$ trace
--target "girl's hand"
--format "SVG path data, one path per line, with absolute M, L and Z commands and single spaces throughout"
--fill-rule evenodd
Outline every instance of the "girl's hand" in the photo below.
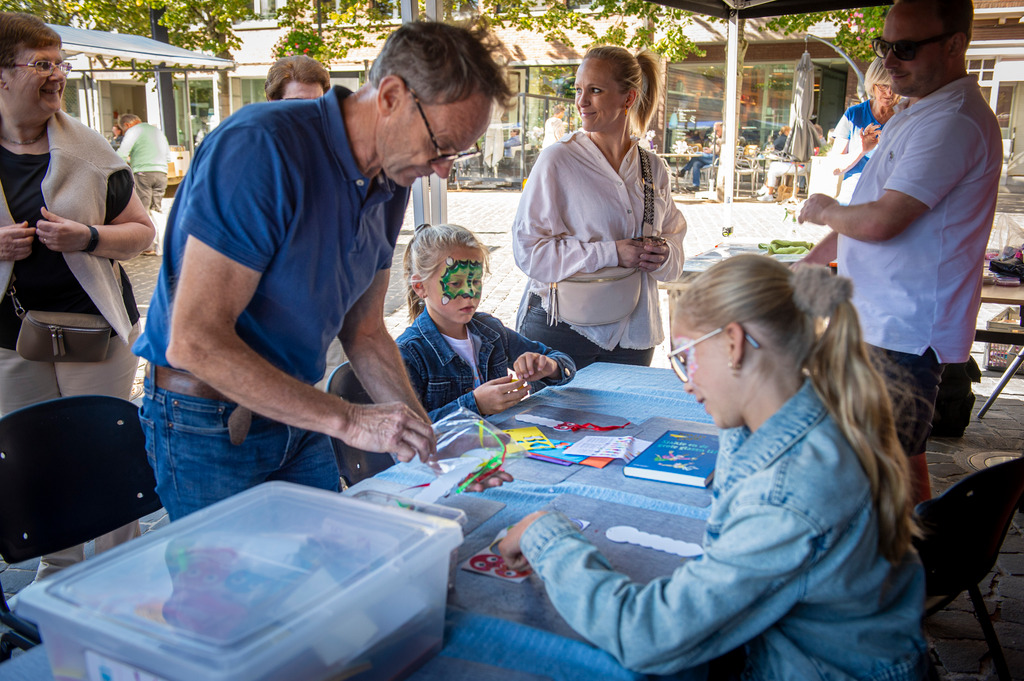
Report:
M 42 206 L 41 211 L 43 219 L 37 222 L 36 233 L 38 239 L 50 250 L 60 252 L 68 252 L 83 251 L 88 245 L 92 234 L 87 225 L 61 217 Z
M 36 231 L 35 228 L 29 228 L 26 222 L 0 227 L 0 261 L 17 261 L 27 258 L 31 253 L 32 245 Z
M 509 530 L 507 534 L 498 544 L 498 549 L 506 565 L 513 570 L 522 570 L 530 565 L 521 551 L 520 544 L 522 535 L 531 524 L 546 513 L 545 511 L 537 511 L 525 517 Z
M 527 381 L 520 381 L 511 376 L 507 376 L 486 382 L 474 389 L 473 394 L 477 404 L 478 410 L 481 415 L 486 415 L 499 413 L 525 399 L 529 393 Z
M 521 355 L 514 361 L 513 370 L 517 377 L 525 381 L 535 381 L 555 375 L 558 371 L 558 365 L 556 361 L 545 355 L 533 352 L 526 352 Z

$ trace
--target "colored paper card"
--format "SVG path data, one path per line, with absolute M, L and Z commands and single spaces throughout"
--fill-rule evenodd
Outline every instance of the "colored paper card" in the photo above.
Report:
M 566 454 L 622 459 L 627 462 L 632 459 L 651 444 L 649 441 L 638 439 L 632 436 L 586 436 L 566 449 Z
M 598 468 L 603 468 L 613 461 L 613 458 L 605 457 L 589 457 L 580 462 L 583 465 Z
M 538 450 L 549 450 L 555 448 L 549 439 L 536 427 L 526 427 L 507 430 L 503 431 L 511 437 L 513 441 L 521 445 L 529 451 Z

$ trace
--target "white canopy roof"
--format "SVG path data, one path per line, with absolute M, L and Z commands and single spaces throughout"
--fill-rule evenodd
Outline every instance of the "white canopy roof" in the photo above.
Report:
M 60 35 L 65 52 L 69 56 L 80 54 L 92 57 L 117 58 L 127 61 L 151 62 L 155 65 L 164 65 L 168 67 L 190 68 L 204 70 L 231 70 L 236 67 L 233 61 L 191 51 L 141 36 L 129 34 L 120 34 L 49 24 L 47 25 Z

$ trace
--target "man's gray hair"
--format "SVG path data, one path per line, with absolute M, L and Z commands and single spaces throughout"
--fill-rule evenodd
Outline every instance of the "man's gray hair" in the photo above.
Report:
M 140 117 L 131 113 L 127 113 L 123 114 L 119 117 L 119 123 L 121 128 L 123 129 L 131 125 L 142 122 Z
M 478 92 L 506 109 L 513 96 L 504 67 L 497 57 L 500 43 L 482 22 L 463 27 L 437 22 L 411 22 L 403 25 L 389 36 L 369 72 L 369 81 L 376 88 L 386 76 L 395 75 L 402 78 L 424 104 L 444 104 L 462 101 Z

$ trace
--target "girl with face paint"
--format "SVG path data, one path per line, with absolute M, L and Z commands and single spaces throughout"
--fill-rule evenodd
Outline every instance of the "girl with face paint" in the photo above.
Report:
M 477 311 L 482 296 L 482 280 L 487 264 L 487 252 L 470 230 L 454 225 L 420 225 L 405 253 L 404 262 L 411 325 L 397 340 L 413 386 L 433 421 L 461 407 L 486 415 L 501 412 L 542 387 L 567 382 L 575 372 L 575 365 L 568 356 L 522 336 L 506 327 L 495 317 Z

